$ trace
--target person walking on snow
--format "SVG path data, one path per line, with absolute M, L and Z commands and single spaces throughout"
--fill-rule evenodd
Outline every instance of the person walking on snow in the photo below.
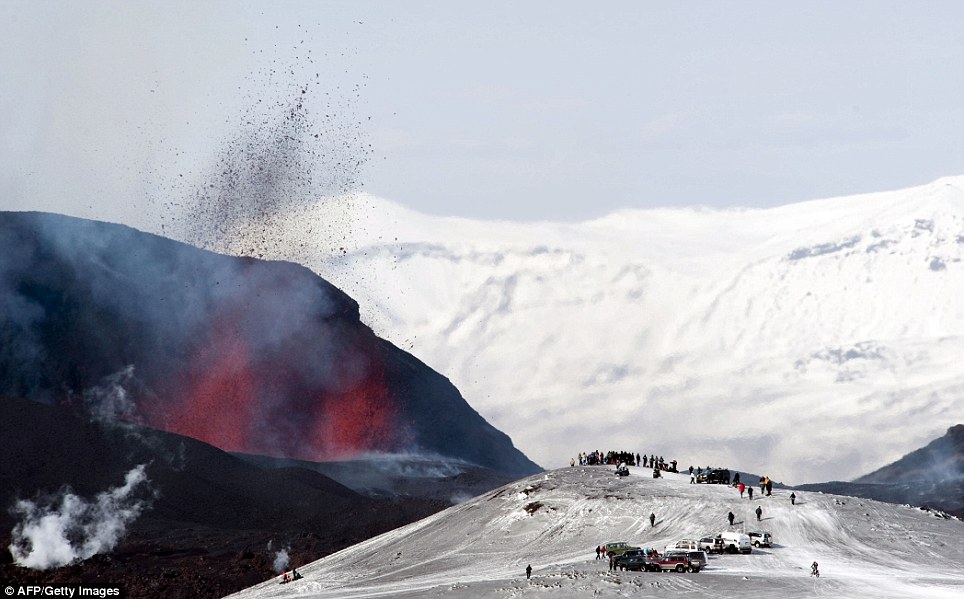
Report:
M 651 527 L 654 527 L 656 518 L 655 513 L 651 513 L 650 517 L 649 518 L 651 523 Z
M 739 483 L 738 485 L 738 489 L 742 500 L 742 497 L 743 499 L 745 489 L 745 485 L 743 483 Z
M 762 507 L 760 506 L 759 505 L 755 511 L 758 521 L 762 520 L 761 519 L 762 513 Z
M 747 487 L 747 491 L 749 500 L 752 500 L 754 488 L 751 486 L 749 487 Z
M 598 546 L 596 548 L 596 560 L 602 559 L 601 558 L 601 548 L 602 547 Z
M 694 484 L 696 483 L 696 479 L 695 474 L 692 470 L 692 468 L 691 467 L 690 478 L 690 484 Z
M 735 516 L 732 512 L 729 512 L 727 517 L 728 517 L 729 522 L 730 526 L 732 526 L 734 522 Z
M 795 501 L 796 497 L 795 493 L 791 493 L 790 498 L 792 506 L 793 505 L 795 505 Z
M 819 578 L 820 574 L 819 575 L 818 562 L 814 561 L 811 566 L 811 576 L 815 576 Z
M 528 565 L 527 566 L 525 571 L 526 573 L 526 578 L 529 579 L 530 579 L 532 570 L 531 565 L 532 564 Z

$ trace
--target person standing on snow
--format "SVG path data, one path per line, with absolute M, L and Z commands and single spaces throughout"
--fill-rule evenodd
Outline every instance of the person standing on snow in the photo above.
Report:
M 745 485 L 743 483 L 739 483 L 738 485 L 738 489 L 742 500 L 742 497 L 743 499 L 745 489 Z
M 651 523 L 651 527 L 654 527 L 656 518 L 655 513 L 651 513 L 650 517 L 649 518 Z
M 796 497 L 795 493 L 791 493 L 790 498 L 792 506 L 793 505 L 795 505 L 795 501 Z
M 811 576 L 815 576 L 818 577 L 820 576 L 819 572 L 818 563 L 814 561 L 811 566 Z
M 596 550 L 596 560 L 602 559 L 601 558 L 601 547 L 597 545 Z
M 762 507 L 760 506 L 759 505 L 755 511 L 758 521 L 762 520 L 761 519 L 762 513 Z
M 692 466 L 690 469 L 690 484 L 696 484 L 696 478 L 695 474 L 692 470 Z
M 529 579 L 530 579 L 532 570 L 531 565 L 532 564 L 528 565 L 527 566 L 525 571 L 526 573 L 526 578 Z
M 747 491 L 749 500 L 752 500 L 754 488 L 751 486 L 749 487 L 747 487 Z
M 729 512 L 727 517 L 728 517 L 729 522 L 730 526 L 733 526 L 735 515 L 731 512 Z

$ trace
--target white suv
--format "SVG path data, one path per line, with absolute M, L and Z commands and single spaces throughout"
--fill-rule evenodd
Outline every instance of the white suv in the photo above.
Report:
M 758 548 L 763 547 L 771 547 L 772 541 L 772 537 L 768 531 L 751 531 L 747 533 L 753 546 Z

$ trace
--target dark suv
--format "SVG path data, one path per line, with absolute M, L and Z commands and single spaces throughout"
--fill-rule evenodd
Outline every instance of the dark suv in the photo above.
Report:
M 617 560 L 617 567 L 623 570 L 650 571 L 661 571 L 660 567 L 652 561 L 644 556 L 639 555 L 627 556 L 629 557 L 624 556 Z
M 636 548 L 638 549 L 630 549 L 625 551 L 621 554 L 614 558 L 617 566 L 621 564 L 622 560 L 632 557 L 639 557 L 646 558 L 646 550 Z
M 698 483 L 721 484 L 730 484 L 730 471 L 727 469 L 709 469 L 702 472 L 697 476 L 696 481 Z

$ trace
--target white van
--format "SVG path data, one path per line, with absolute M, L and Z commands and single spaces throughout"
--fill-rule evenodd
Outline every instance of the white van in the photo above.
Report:
M 752 552 L 752 547 L 750 538 L 747 534 L 735 532 L 723 531 L 720 535 L 723 541 L 723 548 L 725 552 L 732 553 L 738 552 L 748 554 Z

